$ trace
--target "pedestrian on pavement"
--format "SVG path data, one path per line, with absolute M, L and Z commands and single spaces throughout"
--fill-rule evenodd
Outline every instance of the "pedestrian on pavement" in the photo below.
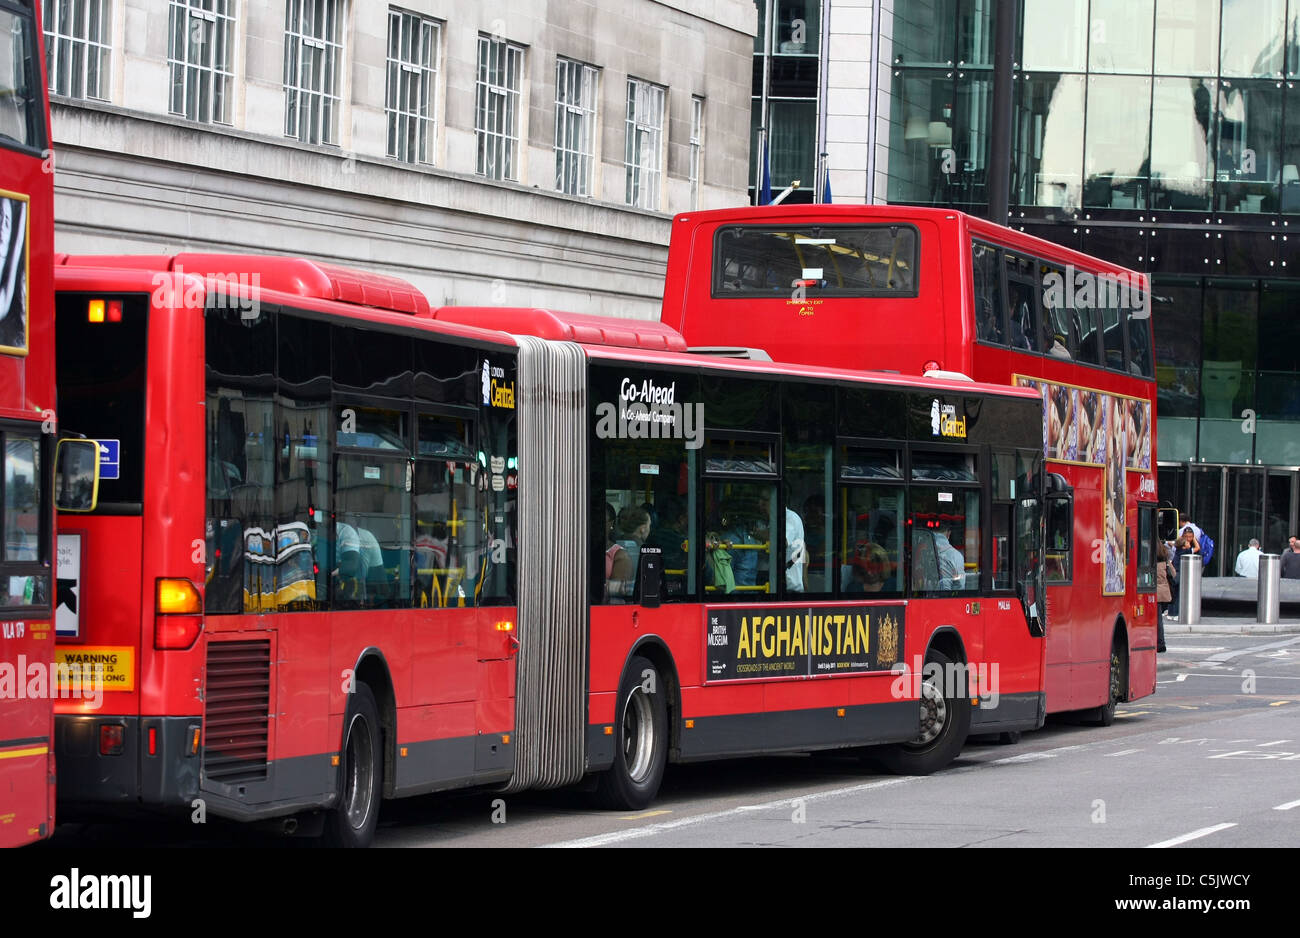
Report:
M 1199 554 L 1200 548 L 1195 535 L 1190 529 L 1185 529 L 1177 538 L 1173 561 L 1175 575 L 1171 581 L 1172 589 L 1171 609 L 1169 614 L 1176 618 L 1180 615 L 1180 600 L 1177 581 L 1177 577 L 1181 574 L 1181 558 L 1187 554 Z
M 1259 539 L 1251 538 L 1247 547 L 1240 552 L 1236 560 L 1234 569 L 1237 576 L 1252 578 L 1258 578 L 1259 559 L 1261 552 Z
M 1166 651 L 1164 628 L 1164 621 L 1166 610 L 1172 599 L 1170 580 L 1172 569 L 1169 559 L 1170 555 L 1164 543 L 1160 543 L 1157 548 L 1156 593 L 1158 608 L 1158 644 L 1157 651 L 1162 653 Z
M 1284 554 L 1281 560 L 1281 578 L 1300 579 L 1300 540 L 1293 537 L 1291 550 Z

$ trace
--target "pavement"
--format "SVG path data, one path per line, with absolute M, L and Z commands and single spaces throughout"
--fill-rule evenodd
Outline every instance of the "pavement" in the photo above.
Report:
M 1191 636 L 1257 636 L 1265 640 L 1269 637 L 1276 636 L 1300 635 L 1300 619 L 1283 614 L 1278 623 L 1262 623 L 1249 616 L 1231 615 L 1203 615 L 1197 625 L 1187 625 L 1167 620 L 1164 627 L 1167 645 L 1174 645 L 1178 640 Z M 1157 659 L 1159 672 L 1183 669 L 1190 666 L 1193 661 L 1199 661 L 1203 656 L 1167 653 L 1159 653 Z

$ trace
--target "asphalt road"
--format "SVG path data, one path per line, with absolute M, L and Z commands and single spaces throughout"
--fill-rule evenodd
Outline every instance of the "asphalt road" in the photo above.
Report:
M 661 794 L 651 810 L 631 813 L 596 810 L 582 792 L 474 793 L 429 796 L 386 803 L 381 813 L 378 847 L 598 846 L 675 847 L 929 847 L 986 846 L 1011 847 L 1292 847 L 1300 845 L 1300 635 L 1169 635 L 1155 696 L 1121 707 L 1111 728 L 1086 727 L 1056 720 L 1012 746 L 973 742 L 950 768 L 930 778 L 881 776 L 850 756 L 788 756 L 669 767 Z M 133 822 L 62 826 L 50 843 L 66 847 L 120 843 L 160 846 L 305 846 L 305 842 L 215 823 L 203 825 Z

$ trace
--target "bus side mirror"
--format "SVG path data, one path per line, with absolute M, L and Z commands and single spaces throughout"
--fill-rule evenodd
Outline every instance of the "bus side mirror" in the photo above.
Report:
M 1158 535 L 1162 541 L 1174 541 L 1180 527 L 1178 510 L 1174 508 L 1159 508 L 1157 512 L 1157 523 Z
M 98 444 L 95 440 L 67 439 L 58 442 L 56 449 L 56 505 L 58 510 L 68 512 L 91 512 L 97 507 L 100 461 Z

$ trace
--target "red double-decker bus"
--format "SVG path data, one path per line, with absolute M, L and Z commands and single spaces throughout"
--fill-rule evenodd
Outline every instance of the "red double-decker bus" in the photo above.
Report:
M 1087 710 L 1100 723 L 1112 721 L 1117 702 L 1149 695 L 1155 689 L 1158 606 L 1155 601 L 1156 502 L 1155 401 L 1150 291 L 1145 276 L 1048 242 L 952 210 L 895 206 L 816 205 L 748 208 L 691 213 L 674 220 L 662 317 L 694 346 L 753 347 L 779 360 L 920 374 L 954 372 L 985 382 L 1033 387 L 1043 397 L 1042 445 L 1050 470 L 1046 507 L 1048 626 L 1046 691 L 1048 712 Z
M 82 544 L 80 629 L 59 643 L 65 661 L 104 667 L 105 704 L 95 712 L 65 702 L 58 713 L 61 812 L 151 808 L 245 819 L 320 817 L 329 842 L 362 845 L 372 837 L 380 800 L 461 786 L 554 787 L 592 778 L 605 805 L 640 808 L 656 795 L 666 762 L 775 751 L 862 747 L 895 771 L 932 772 L 954 759 L 969 731 L 1010 732 L 1042 725 L 1042 465 L 1039 395 L 1024 389 L 695 356 L 664 326 L 523 310 L 434 309 L 407 283 L 297 259 L 186 255 L 174 257 L 64 258 L 56 273 L 62 425 L 100 441 L 104 469 L 97 509 L 58 523 Z
M 49 133 L 39 12 L 31 1 L 0 0 L 0 163 L 0 453 L 4 453 L 0 483 L 0 729 L 0 846 L 17 846 L 51 834 L 55 811 L 51 667 L 54 644 L 53 451 L 55 410 L 53 288 L 53 178 L 46 161 Z

